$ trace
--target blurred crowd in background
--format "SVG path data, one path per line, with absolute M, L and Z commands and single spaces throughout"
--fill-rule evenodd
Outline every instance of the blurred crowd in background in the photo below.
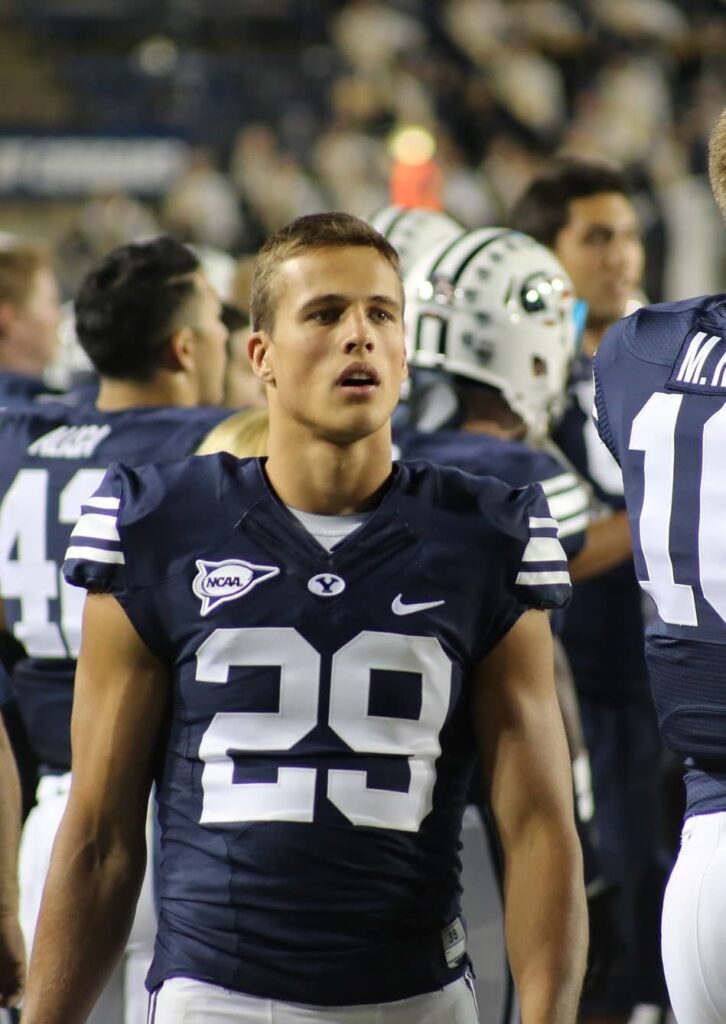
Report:
M 90 261 L 116 245 L 165 230 L 184 240 L 241 256 L 254 251 L 268 233 L 301 213 L 340 208 L 365 217 L 390 200 L 448 209 L 466 228 L 505 223 L 513 201 L 556 151 L 605 157 L 626 167 L 634 178 L 648 255 L 645 291 L 651 301 L 722 290 L 726 265 L 725 244 L 706 181 L 706 143 L 710 126 L 726 102 L 726 6 L 722 0 L 369 0 L 302 2 L 286 0 L 171 0 L 152 4 L 122 0 L 0 0 L 0 228 L 49 241 L 57 253 L 62 290 L 70 296 Z M 128 188 L 120 162 L 117 182 L 110 156 L 98 181 L 65 170 L 63 189 L 34 189 L 16 168 L 19 140 L 53 137 L 148 139 L 158 134 L 180 143 L 166 177 L 149 187 Z

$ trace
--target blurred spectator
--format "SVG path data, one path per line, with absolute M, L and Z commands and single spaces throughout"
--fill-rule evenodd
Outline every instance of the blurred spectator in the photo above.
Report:
M 12 242 L 0 250 L 0 404 L 5 405 L 16 399 L 20 401 L 44 390 L 42 375 L 56 353 L 60 315 L 59 291 L 48 253 L 44 248 L 20 242 Z
M 186 172 L 180 177 L 167 195 L 163 210 L 165 224 L 170 231 L 183 241 L 225 249 L 233 249 L 237 246 L 242 228 L 242 223 L 237 196 L 227 177 L 218 169 L 212 152 L 205 148 L 197 148 L 192 152 Z
M 230 174 L 233 182 L 266 236 L 298 216 L 325 209 L 325 200 L 322 192 L 293 155 L 281 151 L 275 132 L 265 124 L 252 124 L 241 130 L 236 137 L 230 163 Z
M 330 33 L 340 52 L 351 65 L 374 76 L 392 67 L 402 54 L 420 49 L 426 41 L 427 34 L 422 22 L 391 5 L 373 0 L 351 0 L 333 19 L 330 26 Z

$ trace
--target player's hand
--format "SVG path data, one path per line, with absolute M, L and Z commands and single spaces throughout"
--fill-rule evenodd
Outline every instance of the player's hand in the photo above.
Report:
M 23 936 L 16 915 L 8 913 L 0 913 L 0 1007 L 7 1008 L 15 1006 L 21 1001 L 25 982 L 25 952 Z
M 584 992 L 593 989 L 601 990 L 623 966 L 623 942 L 616 923 L 615 902 L 618 891 L 617 886 L 609 884 L 601 878 L 596 878 L 587 887 L 587 911 L 590 927 L 590 943 L 587 955 L 587 968 L 585 975 Z

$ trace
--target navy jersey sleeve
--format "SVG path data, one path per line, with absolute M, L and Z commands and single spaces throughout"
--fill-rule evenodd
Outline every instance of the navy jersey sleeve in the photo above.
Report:
M 510 507 L 515 513 L 511 528 L 519 543 L 513 568 L 514 594 L 523 605 L 542 609 L 553 609 L 563 607 L 570 600 L 571 588 L 566 556 L 558 537 L 558 522 L 552 516 L 544 494 L 540 485 L 531 485 L 514 493 Z M 502 524 L 505 531 L 508 524 Z
M 63 565 L 63 574 L 69 583 L 86 589 L 117 593 L 126 589 L 127 581 L 126 562 L 120 539 L 119 526 L 125 483 L 129 471 L 117 463 L 110 465 L 98 489 L 81 507 L 81 516 L 73 529 Z
M 506 590 L 523 606 L 544 609 L 562 608 L 570 600 L 571 588 L 566 556 L 558 537 L 558 523 L 552 516 L 541 486 L 537 484 L 515 489 L 508 488 L 499 481 L 489 480 L 481 499 L 485 512 L 492 516 L 500 537 L 501 563 Z M 495 484 L 498 493 L 491 495 Z
M 550 514 L 557 524 L 559 538 L 567 558 L 574 558 L 584 546 L 589 517 L 590 496 L 585 484 L 572 472 L 558 465 L 555 459 L 547 456 L 550 465 L 549 472 L 543 472 L 538 481 L 541 485 L 545 495 Z
M 124 544 L 124 535 L 157 507 L 163 497 L 163 484 L 157 468 L 152 465 L 135 470 L 115 462 L 110 467 L 95 494 L 82 506 L 81 515 L 72 533 L 63 568 L 64 577 L 71 584 L 91 591 L 110 593 L 119 601 L 144 644 L 161 660 L 169 655 L 168 634 L 165 620 L 155 603 L 145 577 L 148 571 L 147 559 L 143 559 L 143 551 L 135 549 L 137 557 L 130 560 L 128 546 Z
M 488 479 L 480 496 L 480 504 L 485 515 L 495 529 L 493 541 L 496 556 L 494 564 L 489 560 L 490 571 L 496 564 L 495 575 L 486 582 L 490 599 L 482 604 L 483 617 L 480 623 L 481 643 L 477 650 L 477 661 L 485 656 L 514 625 L 520 616 L 530 608 L 546 610 L 564 607 L 570 599 L 571 587 L 565 553 L 559 541 L 557 522 L 551 515 L 540 484 L 535 484 L 512 490 L 498 480 Z
M 631 325 L 631 317 L 620 321 L 609 329 L 599 347 L 593 362 L 594 393 L 593 418 L 598 433 L 602 441 L 619 464 L 621 459 L 618 443 L 608 412 L 608 398 L 611 388 L 618 388 L 619 360 L 620 349 L 623 344 L 624 333 Z

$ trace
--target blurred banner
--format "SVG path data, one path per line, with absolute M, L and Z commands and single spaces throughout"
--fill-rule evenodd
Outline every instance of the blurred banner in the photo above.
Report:
M 55 197 L 82 197 L 112 191 L 151 196 L 164 193 L 185 168 L 189 151 L 187 143 L 178 138 L 151 136 L 135 137 L 39 136 L 8 135 L 0 137 L 0 196 Z

